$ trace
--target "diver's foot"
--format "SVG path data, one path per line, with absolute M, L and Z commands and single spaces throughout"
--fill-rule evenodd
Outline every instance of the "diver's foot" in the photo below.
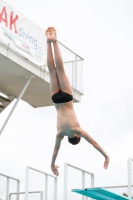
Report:
M 56 29 L 53 27 L 51 27 L 51 41 L 53 42 L 57 41 Z
M 46 30 L 45 35 L 46 33 L 47 43 L 49 43 L 51 42 L 51 27 L 50 27 Z

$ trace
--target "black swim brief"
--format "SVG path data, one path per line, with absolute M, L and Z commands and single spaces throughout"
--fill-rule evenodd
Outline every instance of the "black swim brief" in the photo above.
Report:
M 67 93 L 60 91 L 62 92 L 55 93 L 52 97 L 53 102 L 58 104 L 59 103 L 65 103 L 73 100 L 73 96 Z

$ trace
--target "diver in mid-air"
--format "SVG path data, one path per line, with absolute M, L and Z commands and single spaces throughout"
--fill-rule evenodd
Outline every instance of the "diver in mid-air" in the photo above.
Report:
M 50 91 L 51 97 L 55 105 L 55 107 L 57 111 L 57 131 L 55 145 L 52 158 L 51 164 L 51 168 L 54 174 L 57 176 L 59 175 L 58 168 L 58 166 L 54 164 L 61 144 L 62 139 L 66 136 L 68 137 L 68 141 L 73 145 L 79 144 L 81 137 L 85 139 L 97 149 L 105 158 L 104 164 L 104 168 L 107 169 L 109 162 L 109 157 L 107 154 L 97 142 L 85 131 L 81 128 L 76 116 L 73 106 L 73 101 L 72 90 L 68 79 L 65 73 L 62 57 L 59 48 L 57 38 L 56 31 L 54 27 L 50 27 L 46 30 L 47 46 L 47 63 L 49 71 L 50 77 Z M 53 54 L 52 49 L 52 45 L 53 43 L 54 53 L 54 57 Z

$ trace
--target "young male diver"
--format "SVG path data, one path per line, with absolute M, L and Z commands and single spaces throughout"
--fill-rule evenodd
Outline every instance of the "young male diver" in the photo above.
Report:
M 73 106 L 73 101 L 72 90 L 68 79 L 65 73 L 62 57 L 60 51 L 58 44 L 57 38 L 56 31 L 54 27 L 50 27 L 46 30 L 47 46 L 47 63 L 49 71 L 50 77 L 50 91 L 51 97 L 54 103 L 55 107 L 57 111 L 57 131 L 54 150 L 53 153 L 51 164 L 51 168 L 54 174 L 57 176 L 59 175 L 58 168 L 58 166 L 54 164 L 61 144 L 62 139 L 66 136 L 68 137 L 68 141 L 73 145 L 79 144 L 81 137 L 94 146 L 105 158 L 104 165 L 104 167 L 106 170 L 109 164 L 109 157 L 107 154 L 97 142 L 85 131 L 81 128 L 75 113 Z M 54 54 L 53 56 L 52 48 L 53 44 Z

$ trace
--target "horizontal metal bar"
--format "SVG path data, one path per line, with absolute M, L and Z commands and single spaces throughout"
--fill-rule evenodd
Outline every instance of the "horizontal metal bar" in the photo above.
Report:
M 72 61 L 66 61 L 64 62 L 63 60 L 63 63 L 71 63 L 76 61 L 74 60 L 70 60 Z M 42 68 L 48 66 L 47 63 L 46 65 L 40 66 L 40 68 Z M 80 62 L 81 60 L 82 62 L 81 58 L 80 60 L 76 60 Z
M 66 163 L 67 165 L 76 169 L 82 171 L 86 173 L 94 176 L 94 174 L 83 169 L 77 167 L 70 164 Z
M 66 61 L 62 63 L 71 63 L 76 61 L 74 60 L 70 60 L 72 61 Z M 76 60 L 79 61 L 83 61 L 81 60 Z
M 49 174 L 45 172 L 39 170 L 32 167 L 28 166 L 29 168 L 36 171 L 44 174 L 50 176 L 54 178 L 58 178 L 56 176 Z
M 21 181 L 17 179 L 6 175 L 0 173 L 0 175 L 10 179 L 11 179 L 15 180 L 19 182 Z
M 129 186 L 127 185 L 123 185 L 121 186 L 112 186 L 100 187 L 103 188 L 124 188 Z M 133 188 L 133 185 L 132 186 Z
M 18 194 L 25 194 L 25 192 L 18 192 L 14 193 L 10 193 L 9 195 Z M 32 192 L 27 192 L 30 193 L 43 193 L 43 191 L 30 191 Z
M 74 52 L 64 45 L 59 41 L 57 40 L 60 45 L 61 45 L 72 53 L 77 56 L 82 60 L 85 60 L 83 58 Z

